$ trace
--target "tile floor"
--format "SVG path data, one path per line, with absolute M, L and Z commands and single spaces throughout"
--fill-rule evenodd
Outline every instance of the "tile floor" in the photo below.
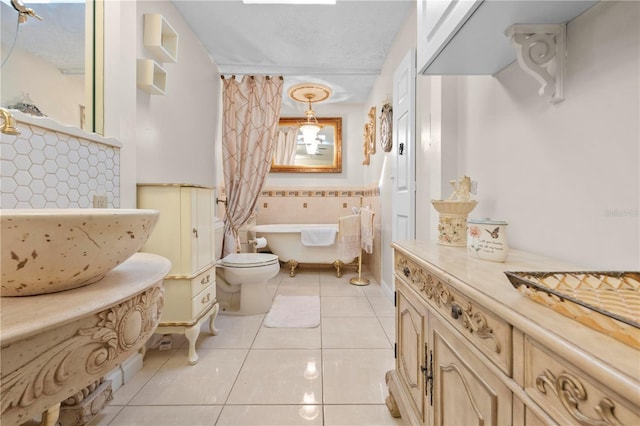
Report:
M 228 425 L 402 425 L 401 419 L 392 419 L 384 403 L 387 392 L 384 377 L 386 371 L 393 368 L 394 317 L 393 302 L 373 279 L 369 286 L 352 286 L 347 281 L 356 274 L 349 270 L 340 279 L 330 270 L 302 270 L 292 279 L 284 270 L 268 284 L 274 295 L 319 295 L 321 302 L 321 325 L 315 328 L 267 328 L 262 325 L 265 315 L 243 316 L 219 315 L 216 321 L 218 336 L 211 336 L 205 323 L 196 346 L 199 357 L 198 365 L 190 366 L 187 360 L 187 342 L 182 335 L 173 335 L 173 348 L 166 351 L 148 350 L 142 370 L 114 393 L 114 399 L 90 426 L 150 425 L 157 426 Z

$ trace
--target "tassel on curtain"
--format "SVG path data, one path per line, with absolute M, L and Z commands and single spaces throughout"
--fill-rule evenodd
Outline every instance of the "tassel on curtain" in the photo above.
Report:
M 230 79 L 223 78 L 223 145 L 222 149 L 225 186 L 227 201 L 223 255 L 239 252 L 240 246 L 238 230 L 249 218 L 255 207 L 271 164 L 282 100 L 283 77 L 271 78 L 267 76 L 244 76 L 240 81 L 234 77 Z

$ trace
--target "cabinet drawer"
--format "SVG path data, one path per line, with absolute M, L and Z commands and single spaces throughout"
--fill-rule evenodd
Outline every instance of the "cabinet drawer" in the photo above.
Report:
M 634 405 L 592 378 L 588 373 L 572 367 L 572 363 L 558 356 L 533 339 L 525 337 L 524 366 L 525 370 L 524 385 L 526 393 L 530 395 L 533 400 L 559 424 L 640 425 L 640 413 Z
M 194 318 L 198 317 L 200 313 L 213 303 L 215 302 L 215 282 L 207 287 L 201 292 L 192 299 L 192 315 Z
M 428 272 L 420 265 L 396 251 L 395 256 L 395 275 L 420 294 L 429 305 L 440 314 L 506 374 L 512 376 L 512 349 L 511 325 L 494 315 L 481 305 L 464 296 L 435 275 Z
M 166 278 L 164 281 L 165 294 L 164 301 L 164 309 L 161 318 L 162 325 L 183 325 L 193 324 L 194 321 L 206 306 L 210 306 L 215 300 L 216 296 L 216 285 L 213 279 L 208 285 L 201 289 L 200 281 L 207 276 L 202 274 L 197 277 L 192 279 L 174 279 Z M 200 291 L 194 295 L 194 288 Z M 197 287 L 193 284 L 197 281 Z
M 215 265 L 209 269 L 199 274 L 191 280 L 191 296 L 194 297 L 206 288 L 210 286 L 210 284 L 215 283 Z M 214 289 L 214 294 L 212 295 L 215 299 L 215 286 Z

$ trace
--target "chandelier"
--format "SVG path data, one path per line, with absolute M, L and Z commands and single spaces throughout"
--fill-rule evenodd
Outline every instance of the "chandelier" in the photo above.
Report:
M 302 134 L 307 153 L 314 154 L 317 152 L 318 142 L 318 133 L 322 127 L 318 122 L 316 115 L 312 108 L 312 103 L 319 102 L 328 99 L 332 93 L 330 88 L 322 84 L 310 83 L 303 83 L 291 87 L 288 92 L 289 97 L 296 101 L 307 103 L 308 109 L 305 111 L 306 121 L 299 123 L 299 127 Z

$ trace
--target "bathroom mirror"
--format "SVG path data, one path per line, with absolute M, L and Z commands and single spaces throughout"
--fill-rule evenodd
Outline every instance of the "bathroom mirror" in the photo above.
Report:
M 342 169 L 341 136 L 342 130 L 342 117 L 316 118 L 321 128 L 314 143 L 305 143 L 299 128 L 301 124 L 305 122 L 306 118 L 282 117 L 279 121 L 279 126 L 271 169 L 271 172 L 306 173 L 340 173 Z
M 102 93 L 98 93 L 95 77 L 101 77 L 93 71 L 101 66 L 100 49 L 96 49 L 95 41 L 100 39 L 102 28 L 101 22 L 102 2 L 91 0 L 52 0 L 48 2 L 34 2 L 24 1 L 26 7 L 31 7 L 42 20 L 30 16 L 18 26 L 18 13 L 11 5 L 11 0 L 1 0 L 2 44 L 1 106 L 17 109 L 32 115 L 43 115 L 63 124 L 102 134 L 102 114 L 100 108 L 96 108 L 96 101 L 101 99 Z M 94 64 L 94 50 L 97 58 Z

